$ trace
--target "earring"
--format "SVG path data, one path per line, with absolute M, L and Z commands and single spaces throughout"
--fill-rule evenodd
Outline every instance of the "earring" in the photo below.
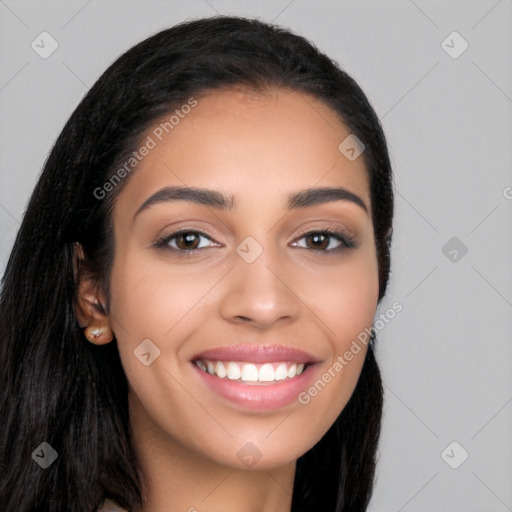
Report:
M 84 332 L 86 336 L 91 342 L 95 342 L 102 334 L 103 333 L 103 329 L 99 327 L 95 328 L 93 328 L 87 327 Z

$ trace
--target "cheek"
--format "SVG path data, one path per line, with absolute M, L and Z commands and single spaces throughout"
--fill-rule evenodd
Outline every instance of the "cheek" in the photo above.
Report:
M 359 280 L 352 274 L 349 279 L 341 280 L 337 284 L 335 279 L 331 283 L 331 287 L 325 297 L 325 301 L 322 306 L 327 323 L 331 331 L 333 346 L 336 354 L 341 354 L 349 348 L 353 340 L 357 340 L 359 335 L 372 326 L 377 304 L 377 296 L 378 288 L 372 281 L 363 277 Z
M 187 347 L 187 343 L 205 325 L 206 319 L 214 310 L 208 303 L 208 294 L 216 285 L 223 270 L 198 269 L 192 265 L 171 265 L 163 258 L 150 258 L 141 251 L 127 251 L 114 262 L 111 278 L 111 318 L 124 371 L 132 388 L 147 406 L 153 405 L 158 406 L 158 400 L 176 401 L 176 406 L 183 401 L 183 391 L 177 383 L 183 376 L 183 366 L 182 347 Z M 145 362 L 143 354 L 149 354 Z M 170 375 L 177 377 L 176 382 Z
M 375 256 L 368 254 L 355 258 L 348 264 L 340 267 L 335 271 L 328 269 L 319 274 L 315 280 L 311 282 L 309 300 L 319 318 L 330 341 L 330 357 L 324 362 L 319 370 L 319 378 L 299 397 L 299 401 L 313 414 L 322 418 L 321 427 L 324 432 L 330 427 L 345 406 L 353 392 L 358 381 L 367 351 L 367 347 L 378 301 L 378 268 Z
M 126 339 L 126 334 L 130 332 L 130 338 L 154 338 L 160 340 L 164 339 L 185 316 L 196 315 L 201 311 L 200 301 L 210 285 L 207 273 L 195 274 L 191 275 L 186 272 L 173 270 L 163 262 L 152 260 L 148 263 L 144 258 L 135 256 L 116 261 L 112 273 L 111 285 L 112 295 L 111 310 L 113 321 L 119 324 L 118 330 L 121 337 Z
M 341 265 L 335 269 L 329 268 L 322 269 L 317 275 L 315 279 L 306 278 L 308 282 L 304 282 L 303 287 L 309 290 L 308 301 L 323 322 L 336 353 L 343 353 L 351 343 L 359 334 L 372 326 L 377 306 L 379 286 L 378 281 L 378 266 L 374 255 L 364 253 L 354 257 L 344 265 Z
M 133 403 L 137 409 L 137 418 L 146 417 L 139 412 L 144 409 L 163 430 L 176 432 L 189 432 L 194 416 L 201 417 L 201 409 L 182 391 L 183 369 L 180 364 L 179 349 L 201 324 L 204 308 L 200 300 L 216 281 L 206 273 L 191 273 L 173 270 L 167 263 L 151 259 L 149 264 L 147 256 L 133 253 L 115 260 L 111 277 L 111 315 L 123 368 L 129 383 Z M 182 411 L 177 415 L 169 416 L 162 408 L 162 404 L 170 411 Z M 146 367 L 143 357 L 147 352 L 149 356 Z

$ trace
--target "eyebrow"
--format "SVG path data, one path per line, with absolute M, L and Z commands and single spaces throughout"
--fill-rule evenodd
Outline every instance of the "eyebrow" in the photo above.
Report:
M 235 207 L 235 201 L 233 196 L 227 196 L 217 191 L 209 189 L 195 187 L 177 186 L 169 186 L 161 189 L 149 197 L 137 210 L 132 220 L 132 223 L 138 215 L 153 205 L 163 203 L 167 203 L 182 200 L 214 208 L 225 211 L 232 211 Z M 293 193 L 288 196 L 286 205 L 288 210 L 303 208 L 336 201 L 348 201 L 359 206 L 368 214 L 368 209 L 364 201 L 357 195 L 343 188 L 325 187 L 320 188 L 312 188 L 306 189 Z

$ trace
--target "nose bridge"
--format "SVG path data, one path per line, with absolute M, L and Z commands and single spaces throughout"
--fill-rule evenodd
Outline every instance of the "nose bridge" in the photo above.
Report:
M 226 320 L 251 322 L 255 325 L 261 327 L 267 327 L 283 319 L 290 321 L 298 316 L 300 312 L 300 301 L 297 296 L 292 290 L 293 283 L 287 283 L 287 278 L 284 274 L 284 255 L 280 254 L 279 250 L 268 243 L 264 246 L 251 237 L 248 237 L 237 246 L 233 259 L 234 267 L 229 277 L 229 282 L 221 304 L 221 314 Z

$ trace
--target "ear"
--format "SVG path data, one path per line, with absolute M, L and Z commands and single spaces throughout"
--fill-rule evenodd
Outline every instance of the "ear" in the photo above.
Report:
M 73 306 L 79 326 L 84 329 L 84 335 L 91 342 L 99 345 L 109 343 L 113 338 L 113 334 L 105 308 L 106 298 L 100 288 L 99 284 L 94 278 L 92 274 L 83 268 L 83 262 L 85 258 L 82 246 L 75 242 L 73 246 L 74 256 L 74 274 L 77 292 Z

